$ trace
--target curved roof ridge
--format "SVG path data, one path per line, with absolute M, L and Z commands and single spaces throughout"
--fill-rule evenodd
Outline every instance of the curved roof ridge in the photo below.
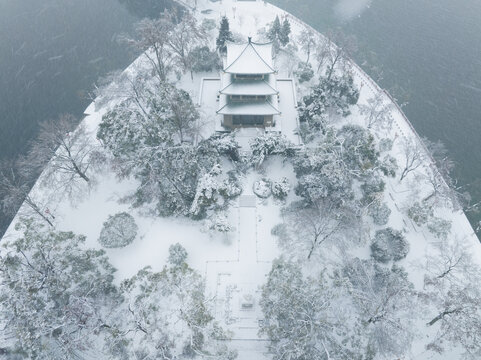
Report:
M 223 70 L 225 71 L 229 69 L 227 68 L 230 68 L 233 64 L 237 62 L 237 61 L 247 49 L 249 44 L 251 43 L 248 43 L 240 53 L 234 61 L 232 61 L 232 63 L 227 66 L 228 67 Z
M 238 61 L 249 47 L 250 46 L 259 59 L 266 65 L 268 69 L 269 69 L 274 73 L 276 72 L 271 65 L 269 65 L 266 61 L 259 53 L 256 49 L 254 45 L 259 46 L 268 45 L 272 43 L 272 42 L 267 43 L 263 44 L 258 44 L 251 41 L 249 41 L 245 46 L 244 48 L 239 54 L 234 61 L 233 61 L 223 70 L 226 72 Z M 232 42 L 233 45 L 239 45 L 237 44 L 236 44 Z
M 259 57 L 268 67 L 269 68 L 274 72 L 275 72 L 275 69 L 272 68 L 271 65 L 268 64 L 258 52 L 253 45 L 253 43 L 252 42 L 248 43 L 250 44 L 255 52 Z

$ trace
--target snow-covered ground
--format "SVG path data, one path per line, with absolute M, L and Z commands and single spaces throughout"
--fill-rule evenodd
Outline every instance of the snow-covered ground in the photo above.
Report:
M 58 202 L 52 199 L 45 199 L 45 207 L 55 214 L 55 224 L 58 229 L 72 231 L 87 236 L 87 247 L 100 248 L 98 238 L 104 221 L 111 215 L 125 210 L 133 215 L 139 227 L 139 235 L 133 243 L 121 249 L 106 249 L 112 263 L 117 269 L 116 280 L 120 281 L 133 275 L 145 266 L 150 266 L 155 270 L 161 270 L 166 261 L 169 245 L 181 243 L 189 253 L 188 263 L 206 276 L 207 296 L 215 298 L 213 311 L 220 324 L 233 332 L 233 346 L 239 349 L 239 360 L 270 358 L 265 354 L 267 341 L 258 337 L 258 326 L 263 317 L 259 305 L 260 292 L 259 288 L 264 282 L 272 261 L 280 252 L 271 231 L 272 227 L 281 222 L 280 211 L 281 205 L 272 199 L 263 200 L 253 195 L 252 188 L 255 181 L 265 177 L 275 181 L 287 176 L 292 186 L 297 181 L 291 167 L 274 157 L 263 164 L 264 174 L 252 171 L 242 179 L 243 193 L 230 208 L 228 218 L 234 230 L 227 235 L 213 234 L 202 229 L 202 223 L 185 219 L 152 217 L 139 210 L 135 210 L 119 200 L 136 189 L 135 180 L 119 180 L 110 172 L 99 175 L 98 184 L 82 201 L 74 205 L 68 200 Z M 414 201 L 427 195 L 428 189 L 423 183 L 423 175 L 427 175 L 432 164 L 427 161 L 423 166 L 401 183 L 398 178 L 388 179 L 384 200 L 393 211 L 388 225 L 396 229 L 403 229 L 411 247 L 408 257 L 400 262 L 409 272 L 411 280 L 418 289 L 423 287 L 422 272 L 415 271 L 432 249 L 433 235 L 413 223 L 406 215 L 405 209 Z M 201 18 L 213 19 L 218 23 L 222 15 L 228 16 L 233 32 L 256 38 L 258 30 L 272 22 L 276 15 L 290 18 L 294 38 L 308 26 L 282 10 L 262 1 L 244 1 L 224 0 L 216 2 L 205 0 L 198 0 L 196 14 Z M 193 81 L 187 75 L 177 84 L 190 92 L 195 102 L 199 104 L 204 123 L 203 136 L 207 137 L 215 131 L 218 118 L 215 113 L 217 107 L 216 95 L 219 85 L 215 79 L 217 74 L 195 74 Z M 452 232 L 458 240 L 468 246 L 476 261 L 481 265 L 481 246 L 464 213 L 443 207 L 436 215 L 452 221 Z M 410 138 L 419 141 L 416 133 L 397 105 L 392 113 L 394 121 L 387 135 L 395 140 L 392 154 L 402 164 L 404 156 L 400 145 L 402 139 Z M 281 100 L 282 120 L 282 132 L 294 137 L 297 125 L 296 102 L 294 98 Z M 359 103 L 364 103 L 382 91 L 360 68 L 354 66 L 355 83 L 361 88 Z M 97 109 L 93 103 L 85 112 L 85 122 L 94 135 L 106 108 Z M 411 355 L 412 359 L 426 359 L 422 341 L 415 342 Z M 238 140 L 246 149 L 250 139 L 258 134 L 258 130 L 240 132 Z M 363 118 L 354 107 L 353 114 L 345 121 L 365 125 Z M 278 80 L 279 88 L 292 86 L 291 82 Z M 4 237 L 16 236 L 12 225 Z M 281 68 L 278 76 L 288 76 L 286 70 Z M 126 71 L 134 71 L 140 60 Z M 37 186 L 33 192 L 42 192 Z M 392 101 L 385 93 L 386 101 Z M 295 197 L 291 193 L 288 201 Z M 445 353 L 441 358 L 448 359 Z

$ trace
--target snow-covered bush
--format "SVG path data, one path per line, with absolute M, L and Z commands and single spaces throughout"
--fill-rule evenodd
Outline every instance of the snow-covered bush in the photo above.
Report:
M 269 132 L 255 138 L 250 141 L 250 145 L 252 153 L 252 163 L 256 166 L 260 166 L 268 155 L 278 155 L 291 156 L 293 153 L 293 148 L 294 146 L 285 136 L 275 132 Z
M 239 145 L 235 138 L 235 133 L 216 133 L 210 137 L 207 141 L 210 143 L 213 148 L 215 148 L 220 155 L 225 155 L 233 161 L 239 161 L 240 158 L 239 151 L 240 146 Z
M 290 185 L 289 180 L 285 177 L 284 176 L 281 180 L 277 181 L 272 184 L 272 194 L 276 199 L 283 200 L 286 198 L 290 190 Z
M 314 76 L 314 72 L 310 63 L 302 62 L 298 63 L 298 67 L 294 72 L 294 74 L 297 78 L 300 83 L 306 82 L 310 81 L 313 77 Z
M 385 188 L 385 184 L 381 177 L 375 176 L 371 176 L 361 185 L 361 189 L 363 193 L 363 202 L 367 204 L 371 203 L 383 194 Z
M 239 195 L 242 191 L 235 172 L 231 171 L 225 176 L 220 165 L 216 163 L 209 172 L 204 174 L 199 180 L 194 198 L 189 211 L 191 216 L 199 219 L 204 218 L 208 209 L 213 209 L 224 208 L 227 204 L 227 200 L 234 198 Z
M 185 263 L 187 258 L 188 254 L 184 247 L 181 244 L 177 243 L 169 246 L 169 253 L 168 260 L 169 264 L 173 266 L 180 266 Z
M 253 187 L 253 191 L 258 197 L 263 198 L 268 198 L 272 193 L 272 183 L 269 179 L 265 178 L 263 178 L 263 179 L 255 181 Z
M 218 190 L 220 195 L 226 200 L 230 199 L 234 199 L 242 193 L 242 188 L 238 178 L 238 172 L 232 170 L 227 173 L 228 178 L 224 179 L 221 185 Z
M 228 233 L 234 230 L 233 229 L 233 228 L 229 222 L 227 217 L 225 214 L 221 213 L 215 213 L 213 216 L 206 221 L 206 227 L 208 230 L 215 231 L 221 233 Z
M 450 234 L 451 228 L 451 221 L 445 220 L 441 218 L 437 217 L 432 217 L 428 220 L 427 225 L 427 227 L 430 232 L 435 236 L 438 238 L 446 240 L 449 234 Z
M 385 155 L 380 162 L 379 167 L 382 172 L 385 176 L 395 177 L 396 176 L 396 172 L 398 168 L 397 162 L 395 158 L 390 155 Z
M 380 140 L 379 141 L 378 147 L 380 152 L 387 152 L 391 150 L 393 146 L 393 140 L 388 138 L 384 138 Z
M 408 217 L 414 221 L 418 226 L 421 226 L 427 223 L 429 219 L 433 216 L 433 211 L 432 207 L 428 204 L 424 203 L 416 202 L 408 209 Z
M 372 217 L 374 224 L 382 226 L 387 224 L 388 223 L 391 212 L 390 208 L 384 203 L 374 202 L 369 208 L 369 215 Z
M 384 229 L 376 232 L 374 239 L 371 245 L 371 255 L 377 262 L 386 263 L 392 260 L 394 261 L 398 261 L 406 257 L 409 251 L 409 244 L 401 232 L 390 228 Z
M 137 235 L 138 227 L 133 217 L 129 214 L 125 212 L 121 212 L 109 217 L 107 221 L 104 223 L 98 240 L 103 247 L 110 248 L 115 248 L 124 247 L 132 243 Z

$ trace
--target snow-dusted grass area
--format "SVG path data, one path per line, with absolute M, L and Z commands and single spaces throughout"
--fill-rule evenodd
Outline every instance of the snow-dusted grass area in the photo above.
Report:
M 97 177 L 98 183 L 84 199 L 74 205 L 68 200 L 60 201 L 46 199 L 42 202 L 55 216 L 55 225 L 60 230 L 67 230 L 86 235 L 88 247 L 101 248 L 98 239 L 103 224 L 110 215 L 124 211 L 133 215 L 139 228 L 138 236 L 131 245 L 118 249 L 105 249 L 116 270 L 116 282 L 130 277 L 147 265 L 158 271 L 165 265 L 169 246 L 176 243 L 182 244 L 188 252 L 188 264 L 206 276 L 207 296 L 215 298 L 213 311 L 220 324 L 233 332 L 233 346 L 239 349 L 239 359 L 261 359 L 265 350 L 265 339 L 258 339 L 258 326 L 262 313 L 258 303 L 260 295 L 260 289 L 271 266 L 271 261 L 281 253 L 271 232 L 272 227 L 281 222 L 280 210 L 283 203 L 272 198 L 260 199 L 252 191 L 255 181 L 266 178 L 274 182 L 287 177 L 292 189 L 297 182 L 291 164 L 284 164 L 280 158 L 270 157 L 258 171 L 250 171 L 242 179 L 243 194 L 230 206 L 227 217 L 234 230 L 226 235 L 204 230 L 203 223 L 186 219 L 153 217 L 120 201 L 138 186 L 134 180 L 118 180 L 113 173 L 107 171 Z M 424 228 L 414 224 L 406 215 L 406 210 L 413 202 L 429 195 L 429 188 L 426 181 L 432 165 L 429 159 L 401 183 L 398 177 L 385 179 L 387 184 L 383 200 L 392 211 L 388 226 L 404 231 L 411 247 L 407 258 L 398 262 L 408 270 L 410 279 L 417 289 L 422 289 L 424 272 L 418 270 L 432 251 L 435 237 Z M 242 1 L 224 0 L 217 2 L 198 0 L 197 11 L 198 17 L 213 19 L 218 23 L 221 16 L 226 15 L 229 19 L 233 32 L 256 38 L 258 30 L 270 23 L 277 15 L 290 17 L 294 40 L 307 26 L 274 6 L 260 1 Z M 219 119 L 215 113 L 217 104 L 215 98 L 218 86 L 216 73 L 202 73 L 191 79 L 188 73 L 176 84 L 190 92 L 195 102 L 199 104 L 203 125 L 202 137 L 207 137 L 214 132 Z M 481 265 L 481 246 L 462 210 L 453 211 L 448 206 L 436 209 L 436 215 L 452 221 L 452 233 L 455 239 L 467 246 L 477 263 Z M 391 129 L 374 131 L 377 139 L 388 137 L 395 141 L 390 153 L 401 164 L 405 161 L 401 145 L 405 138 L 420 140 L 398 107 L 392 111 L 393 120 Z M 363 71 L 354 65 L 355 84 L 361 89 L 359 104 L 364 104 L 381 91 Z M 281 99 L 282 130 L 294 135 L 297 126 L 294 99 Z M 94 135 L 106 108 L 97 109 L 93 103 L 85 111 L 85 122 Z M 412 348 L 411 359 L 425 359 L 424 337 L 433 335 L 436 330 L 433 326 L 430 333 L 422 333 Z M 249 140 L 258 134 L 258 130 L 248 130 L 238 133 L 238 140 L 244 150 L 248 148 Z M 364 118 L 354 106 L 351 114 L 342 122 L 366 126 Z M 369 257 L 369 252 L 363 248 L 355 250 L 357 256 Z M 455 349 L 453 354 L 446 353 L 439 357 L 443 359 L 457 358 Z M 368 229 L 371 233 L 384 227 L 370 224 Z M 133 71 L 142 61 L 141 57 L 126 71 Z M 291 189 L 286 203 L 297 200 Z M 288 76 L 287 69 L 279 68 L 279 76 Z M 12 226 L 4 237 L 16 236 Z M 292 86 L 290 82 L 278 82 L 279 87 Z M 36 187 L 32 190 L 41 194 L 42 190 Z M 205 80 L 201 91 L 201 78 L 213 80 Z M 418 320 L 420 328 L 426 323 Z M 213 11 L 202 14 L 207 8 Z M 202 100 L 198 99 L 202 90 Z M 391 101 L 385 93 L 386 101 Z M 430 353 L 430 358 L 438 358 Z

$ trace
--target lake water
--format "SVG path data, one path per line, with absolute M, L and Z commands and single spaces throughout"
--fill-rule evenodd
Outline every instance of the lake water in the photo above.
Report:
M 101 76 L 112 70 L 125 68 L 132 61 L 132 54 L 116 41 L 117 35 L 131 31 L 133 23 L 139 19 L 116 0 L 0 0 L 0 160 L 12 158 L 26 150 L 28 142 L 35 136 L 38 129 L 38 123 L 63 113 L 72 113 L 80 117 L 83 111 L 90 101 L 88 95 L 94 82 Z M 0 235 L 11 219 L 0 216 Z
M 447 147 L 451 157 L 456 163 L 455 176 L 459 182 L 473 197 L 473 203 L 481 201 L 481 1 L 476 0 L 271 0 L 274 4 L 292 13 L 322 32 L 330 28 L 339 28 L 345 33 L 356 37 L 359 50 L 354 59 L 370 74 L 376 73 L 375 68 L 382 70 L 383 78 L 377 81 L 398 98 L 400 103 L 406 102 L 405 113 L 421 136 L 434 140 L 441 140 Z M 472 213 L 467 215 L 474 225 L 481 220 L 481 215 Z

